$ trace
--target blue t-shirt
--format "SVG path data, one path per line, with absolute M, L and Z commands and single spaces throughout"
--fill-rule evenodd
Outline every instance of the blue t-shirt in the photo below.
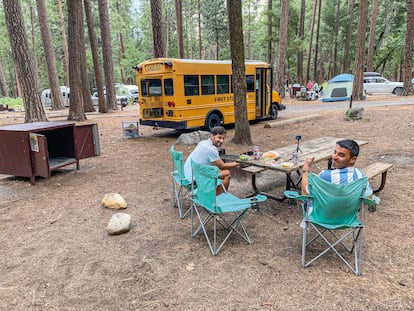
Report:
M 192 160 L 201 164 L 208 164 L 210 165 L 219 159 L 220 159 L 219 154 L 217 147 L 213 145 L 211 139 L 200 141 L 194 150 L 190 154 L 186 160 L 184 166 L 184 174 L 187 180 L 191 181 L 192 177 L 191 160 Z

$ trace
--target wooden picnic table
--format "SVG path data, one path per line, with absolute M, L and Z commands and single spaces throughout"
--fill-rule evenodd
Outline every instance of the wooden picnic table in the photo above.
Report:
M 337 141 L 338 141 L 344 138 L 326 137 L 322 137 L 299 143 L 299 152 L 298 161 L 295 165 L 292 161 L 293 152 L 297 149 L 297 144 L 270 150 L 279 156 L 276 160 L 266 160 L 262 158 L 257 160 L 250 156 L 246 161 L 237 160 L 244 166 L 243 170 L 251 174 L 252 186 L 256 194 L 258 193 L 266 195 L 271 198 L 278 200 L 283 200 L 285 199 L 284 195 L 280 196 L 264 192 L 259 190 L 256 184 L 256 175 L 265 170 L 272 170 L 285 173 L 286 177 L 286 190 L 297 189 L 295 190 L 300 190 L 300 186 L 303 166 L 307 157 L 314 157 L 314 163 L 330 160 Z M 368 143 L 367 141 L 356 140 L 359 146 L 362 146 Z M 292 176 L 294 172 L 296 176 Z

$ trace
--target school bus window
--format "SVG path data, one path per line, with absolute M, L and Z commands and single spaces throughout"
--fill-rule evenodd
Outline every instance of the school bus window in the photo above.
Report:
M 229 92 L 229 76 L 225 75 L 217 75 L 217 94 L 228 94 Z
M 195 96 L 199 95 L 199 84 L 198 75 L 185 75 L 184 78 L 184 84 L 185 96 Z
M 158 96 L 162 95 L 161 79 L 149 79 L 147 80 L 148 84 L 148 95 L 151 96 Z
M 248 92 L 254 92 L 254 77 L 253 75 L 250 75 L 246 76 L 247 89 L 245 90 Z
M 212 75 L 202 75 L 201 77 L 202 95 L 209 95 L 214 94 L 214 76 Z
M 172 96 L 174 95 L 173 88 L 173 79 L 169 78 L 170 79 L 164 79 L 164 92 L 166 96 Z
M 140 88 L 142 95 L 142 96 L 146 96 L 148 95 L 147 90 L 146 81 L 147 80 L 144 79 L 140 80 Z

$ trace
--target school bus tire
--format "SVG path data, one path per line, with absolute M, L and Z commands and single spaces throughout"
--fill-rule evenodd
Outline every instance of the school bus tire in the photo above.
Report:
M 211 112 L 207 115 L 205 123 L 205 126 L 209 132 L 210 130 L 216 126 L 222 125 L 223 123 L 223 118 L 221 114 L 218 112 L 216 111 L 214 112 L 215 111 Z
M 273 120 L 277 119 L 278 115 L 278 105 L 275 103 L 274 102 L 271 106 L 270 111 L 270 118 Z

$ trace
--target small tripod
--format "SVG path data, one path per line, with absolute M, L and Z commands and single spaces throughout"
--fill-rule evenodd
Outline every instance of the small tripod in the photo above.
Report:
M 301 135 L 296 135 L 295 140 L 296 138 L 297 142 L 296 152 L 299 152 L 299 150 L 302 154 L 302 150 L 301 150 L 299 145 L 300 143 L 301 137 L 302 139 Z

